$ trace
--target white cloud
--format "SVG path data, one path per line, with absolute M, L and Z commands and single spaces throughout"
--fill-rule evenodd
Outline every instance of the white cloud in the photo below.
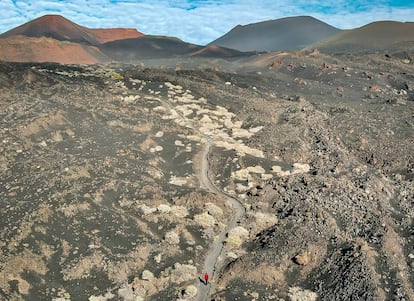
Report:
M 224 34 L 238 24 L 246 24 L 296 15 L 311 15 L 338 28 L 353 28 L 381 19 L 404 21 L 413 21 L 414 11 L 414 4 L 406 8 L 391 8 L 384 5 L 390 1 L 380 0 L 375 2 L 364 0 L 350 2 L 343 0 L 332 1 L 300 0 L 294 2 L 287 0 L 264 0 L 256 2 L 249 0 L 229 0 L 225 1 L 209 0 L 181 0 L 177 1 L 163 0 L 156 1 L 152 0 L 133 1 L 129 0 L 118 1 L 104 0 L 78 0 L 62 1 L 42 0 L 38 1 L 18 0 L 0 0 L 0 32 L 6 31 L 42 15 L 54 13 L 60 14 L 81 25 L 92 27 L 133 27 L 146 34 L 174 36 L 186 41 L 204 45 Z

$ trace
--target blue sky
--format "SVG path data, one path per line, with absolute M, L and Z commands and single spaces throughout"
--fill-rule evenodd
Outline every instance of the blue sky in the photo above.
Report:
M 146 34 L 174 36 L 188 42 L 199 44 L 205 44 L 221 36 L 238 24 L 246 24 L 284 17 L 302 15 L 311 15 L 329 24 L 343 29 L 358 27 L 377 20 L 414 21 L 414 0 L 397 0 L 393 1 L 387 0 L 370 1 L 366 0 L 345 1 L 341 0 L 299 0 L 295 1 L 285 0 L 226 0 L 222 1 L 214 0 L 143 0 L 139 1 L 129 0 L 39 0 L 35 1 L 19 0 L 0 0 L 0 33 L 8 30 L 45 14 L 60 14 L 80 25 L 91 27 L 125 27 L 134 28 Z

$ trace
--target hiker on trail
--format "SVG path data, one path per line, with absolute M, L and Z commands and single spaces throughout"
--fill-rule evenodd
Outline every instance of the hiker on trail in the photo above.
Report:
M 209 284 L 208 283 L 209 276 L 207 272 L 204 274 L 205 285 Z

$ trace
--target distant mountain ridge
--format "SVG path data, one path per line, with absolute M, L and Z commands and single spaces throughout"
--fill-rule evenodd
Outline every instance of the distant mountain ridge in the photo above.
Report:
M 414 50 L 414 22 L 379 21 L 362 26 L 358 28 L 344 31 L 310 45 L 306 48 L 309 50 L 317 48 L 320 51 L 328 53 L 349 53 L 368 52 L 384 50 L 388 50 L 409 49 Z
M 368 24 L 359 28 L 347 30 L 341 30 L 312 17 L 307 16 L 291 17 L 250 24 L 243 26 L 239 25 L 223 36 L 205 46 L 189 43 L 173 37 L 146 35 L 132 28 L 90 28 L 79 25 L 59 15 L 45 15 L 10 30 L 0 35 L 0 60 L 19 62 L 56 62 L 66 64 L 90 64 L 116 62 L 129 63 L 136 63 L 146 59 L 182 58 L 197 57 L 228 59 L 254 56 L 257 52 L 310 50 L 317 49 L 321 52 L 330 53 L 347 53 L 370 52 L 381 50 L 414 50 L 414 22 L 407 22 L 381 21 Z
M 235 49 L 241 51 L 268 51 L 291 50 L 299 50 L 311 44 L 340 32 L 341 30 L 312 17 L 308 16 L 300 16 L 296 17 L 290 17 L 245 25 L 239 25 L 221 37 L 208 44 Z

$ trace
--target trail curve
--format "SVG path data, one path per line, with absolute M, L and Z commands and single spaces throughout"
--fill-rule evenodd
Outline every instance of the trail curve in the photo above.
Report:
M 242 203 L 237 199 L 225 193 L 215 186 L 209 176 L 209 156 L 212 144 L 210 137 L 205 137 L 207 141 L 203 146 L 201 162 L 200 182 L 209 191 L 216 194 L 226 200 L 234 209 L 233 217 L 212 244 L 206 256 L 202 273 L 207 272 L 212 280 L 213 279 L 217 266 L 217 264 L 223 248 L 227 233 L 236 226 L 238 221 L 242 218 L 245 212 L 245 209 Z M 198 286 L 198 293 L 195 301 L 203 301 L 208 300 L 210 293 L 212 284 L 205 285 L 200 282 Z

